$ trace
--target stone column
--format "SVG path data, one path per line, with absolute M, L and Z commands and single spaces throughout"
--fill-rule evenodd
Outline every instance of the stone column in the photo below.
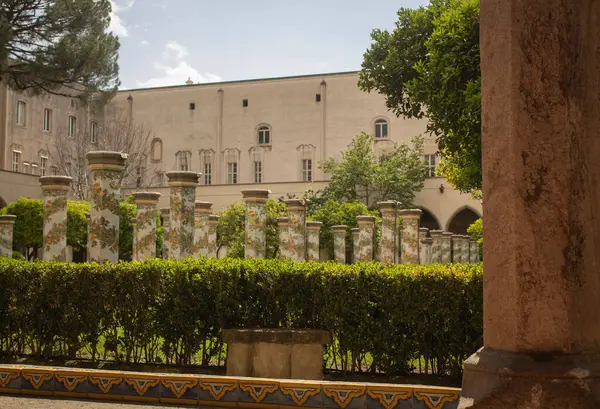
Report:
M 170 241 L 169 246 L 169 258 L 180 259 L 193 255 L 194 241 L 194 224 L 195 194 L 196 188 L 200 174 L 196 172 L 184 171 L 171 171 L 166 173 L 170 190 L 170 198 L 169 237 Z
M 316 221 L 310 221 L 306 223 L 306 233 L 307 255 L 307 260 L 312 261 L 320 261 L 320 245 L 319 236 L 322 222 Z
M 245 215 L 245 258 L 265 258 L 266 248 L 266 203 L 268 199 L 270 190 L 263 190 L 253 189 L 251 190 L 243 190 L 242 193 L 245 203 L 246 210 Z
M 136 222 L 136 218 L 133 218 L 129 220 L 132 227 L 132 235 L 133 237 L 132 242 L 132 261 L 134 261 L 138 260 L 137 253 L 137 235 Z
M 209 227 L 208 232 L 208 258 L 217 258 L 217 228 L 218 224 L 219 216 L 213 215 L 209 215 L 208 223 Z
M 382 218 L 381 228 L 380 257 L 380 262 L 385 263 L 396 263 L 396 256 L 398 252 L 397 248 L 398 244 L 397 236 L 398 226 L 397 220 L 398 218 L 398 204 L 394 201 L 385 201 L 378 203 Z
M 204 201 L 196 201 L 195 204 L 194 238 L 194 255 L 197 257 L 208 257 L 208 228 L 209 230 L 208 221 L 212 207 L 212 203 Z
M 426 240 L 429 229 L 421 227 L 422 228 L 419 228 L 419 262 L 421 264 L 425 264 L 426 255 L 425 252 L 426 251 L 425 246 L 425 240 Z
M 280 259 L 283 260 L 290 259 L 291 257 L 289 249 L 289 217 L 281 217 L 277 219 L 279 234 L 279 249 Z
M 346 235 L 347 225 L 334 225 L 332 227 L 334 247 L 334 255 L 335 261 L 341 263 L 346 264 Z
M 479 250 L 477 240 L 473 239 L 469 239 L 469 243 L 470 263 L 478 263 L 479 261 Z
M 462 236 L 453 233 L 452 238 L 452 263 L 462 263 Z
M 163 245 L 163 259 L 169 259 L 169 253 L 168 249 L 170 241 L 170 229 L 169 224 L 170 226 L 169 220 L 170 208 L 161 208 L 160 210 L 162 217 L 163 237 L 162 241 Z
M 0 215 L 0 256 L 12 258 L 13 250 L 13 234 L 14 224 L 17 216 L 13 215 Z
M 432 262 L 432 253 L 433 239 L 430 237 L 428 237 L 424 239 L 424 243 L 425 253 L 424 251 L 425 257 L 425 261 L 421 263 L 423 264 L 431 264 Z
M 400 210 L 399 214 L 402 218 L 401 255 L 401 264 L 419 264 L 419 232 L 420 218 L 422 211 L 419 209 L 410 209 L 408 210 Z
M 431 252 L 431 263 L 441 263 L 442 257 L 442 230 L 430 230 L 430 236 L 433 240 Z
M 359 261 L 359 251 L 360 253 L 359 237 L 360 229 L 358 228 L 352 228 L 351 230 L 353 246 L 352 253 L 352 262 L 354 263 L 358 263 Z
M 583 409 L 600 407 L 600 253 L 599 182 L 600 178 L 600 111 L 600 52 L 600 2 L 593 0 L 568 1 L 556 0 L 481 0 L 482 142 L 485 267 L 483 291 L 484 305 L 484 348 L 466 361 L 460 408 L 506 408 Z
M 362 262 L 369 262 L 373 260 L 373 246 L 374 230 L 376 218 L 375 216 L 357 216 L 357 222 L 359 227 L 358 244 L 358 253 L 357 261 Z
M 86 156 L 91 174 L 90 197 L 90 210 L 91 243 L 88 243 L 90 256 L 90 260 L 102 263 L 107 261 L 113 263 L 119 262 L 119 235 L 120 219 L 121 179 L 125 165 L 127 155 L 119 152 L 99 151 L 87 152 Z
M 289 222 L 289 242 L 291 258 L 296 261 L 302 261 L 306 260 L 305 224 L 306 218 L 306 204 L 303 200 L 293 199 L 284 200 L 287 206 Z
M 89 212 L 85 212 L 84 214 L 86 219 L 87 225 L 86 240 L 86 261 L 91 261 L 89 248 L 90 246 L 88 245 L 92 242 L 91 235 L 91 216 Z
M 450 232 L 442 232 L 441 254 L 441 258 L 440 263 L 447 264 L 452 263 L 452 237 L 454 235 Z
M 156 217 L 158 201 L 160 197 L 160 193 L 156 192 L 135 192 L 133 195 L 137 209 L 134 240 L 136 255 L 136 260 L 144 260 L 156 257 Z
M 462 252 L 461 259 L 464 264 L 470 263 L 470 257 L 469 240 L 469 236 L 463 234 L 462 239 L 462 246 L 461 250 Z
M 67 176 L 44 176 L 39 179 L 41 186 L 44 199 L 43 216 L 43 254 L 42 259 L 45 261 L 67 261 L 67 196 L 70 189 L 72 178 Z

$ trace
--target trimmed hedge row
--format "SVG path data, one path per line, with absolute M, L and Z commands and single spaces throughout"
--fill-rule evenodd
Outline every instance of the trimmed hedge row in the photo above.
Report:
M 157 260 L 114 264 L 29 262 L 0 258 L 0 352 L 14 356 L 28 354 L 46 358 L 62 356 L 72 358 L 111 359 L 127 362 L 157 362 L 158 358 L 169 363 L 215 365 L 223 365 L 225 354 L 219 331 L 225 328 L 321 328 L 333 331 L 334 343 L 326 350 L 327 367 L 347 371 L 366 371 L 400 374 L 408 374 L 425 359 L 431 372 L 441 375 L 460 375 L 464 361 L 482 343 L 482 265 L 432 265 L 418 266 L 369 264 L 343 265 L 332 263 L 303 263 L 266 260 L 207 259 L 175 261 Z

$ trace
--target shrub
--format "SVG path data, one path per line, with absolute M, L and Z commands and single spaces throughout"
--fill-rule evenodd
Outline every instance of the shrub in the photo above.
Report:
M 168 363 L 223 364 L 224 350 L 219 335 L 223 328 L 321 328 L 331 330 L 335 340 L 325 353 L 328 367 L 346 371 L 367 371 L 403 374 L 410 372 L 417 358 L 424 356 L 434 374 L 459 376 L 465 359 L 482 344 L 482 273 L 480 265 L 382 265 L 375 263 L 349 265 L 271 260 L 210 259 L 164 260 L 115 264 L 28 262 L 2 258 L 0 262 L 0 351 L 14 356 L 28 353 L 49 358 L 58 356 L 77 357 L 85 354 L 93 359 L 109 358 L 131 362 L 153 362 L 158 355 Z
M 480 260 L 483 260 L 483 222 L 481 218 L 479 218 L 473 223 L 468 227 L 467 231 L 473 239 L 477 240 Z

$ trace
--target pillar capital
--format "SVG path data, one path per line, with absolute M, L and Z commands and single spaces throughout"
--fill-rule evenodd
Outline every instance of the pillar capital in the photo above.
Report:
M 289 224 L 289 218 L 287 217 L 278 217 L 277 220 L 278 226 L 283 227 L 287 227 Z
M 429 233 L 431 236 L 436 237 L 441 237 L 443 233 L 443 231 L 441 230 L 430 230 Z
M 16 220 L 17 216 L 15 215 L 8 214 L 6 215 L 0 215 L 0 224 L 6 224 L 13 225 Z
M 169 217 L 170 212 L 170 208 L 162 208 L 161 207 L 160 212 L 164 219 L 164 217 Z
M 89 169 L 94 170 L 108 170 L 123 171 L 128 155 L 124 153 L 120 152 L 108 151 L 91 151 L 86 154 Z
M 201 173 L 189 171 L 170 171 L 165 173 L 168 179 L 168 183 L 169 187 L 175 187 L 179 186 L 188 187 L 197 187 Z
M 335 225 L 331 227 L 333 232 L 345 233 L 347 229 L 348 226 L 344 225 Z
M 377 203 L 377 207 L 379 208 L 382 213 L 385 212 L 392 212 L 398 210 L 399 204 L 400 206 L 399 202 L 395 201 L 383 201 Z
M 401 216 L 404 220 L 404 218 L 408 219 L 409 218 L 420 218 L 422 213 L 423 212 L 419 209 L 401 209 L 403 210 L 399 210 L 399 216 Z
M 68 192 L 70 189 L 72 178 L 68 176 L 45 176 L 38 178 L 43 191 L 51 190 Z
M 195 211 L 205 212 L 206 213 L 210 213 L 212 208 L 213 203 L 212 202 L 202 201 L 195 201 Z
M 322 226 L 323 223 L 319 221 L 307 221 L 306 224 L 306 228 L 312 230 L 320 230 Z
M 209 223 L 216 223 L 214 224 L 218 223 L 218 221 L 220 217 L 221 216 L 214 215 L 210 214 L 212 215 L 209 215 Z
M 161 195 L 159 192 L 135 192 L 131 194 L 133 195 L 134 201 L 136 205 L 143 204 L 156 204 L 158 201 Z
M 364 224 L 371 224 L 375 222 L 376 220 L 376 216 L 367 216 L 361 215 L 356 217 L 357 222 L 359 225 Z
M 262 189 L 247 189 L 241 191 L 242 195 L 245 200 L 260 200 L 264 201 L 268 200 L 269 196 L 271 192 L 270 190 Z

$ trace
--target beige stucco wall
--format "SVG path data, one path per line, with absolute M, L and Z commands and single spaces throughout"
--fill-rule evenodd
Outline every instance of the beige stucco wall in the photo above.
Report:
M 9 171 L 0 170 L 0 196 L 7 204 L 15 201 L 21 197 L 40 199 L 42 198 L 42 193 L 39 181 L 39 176 L 30 175 L 21 173 L 17 173 Z

